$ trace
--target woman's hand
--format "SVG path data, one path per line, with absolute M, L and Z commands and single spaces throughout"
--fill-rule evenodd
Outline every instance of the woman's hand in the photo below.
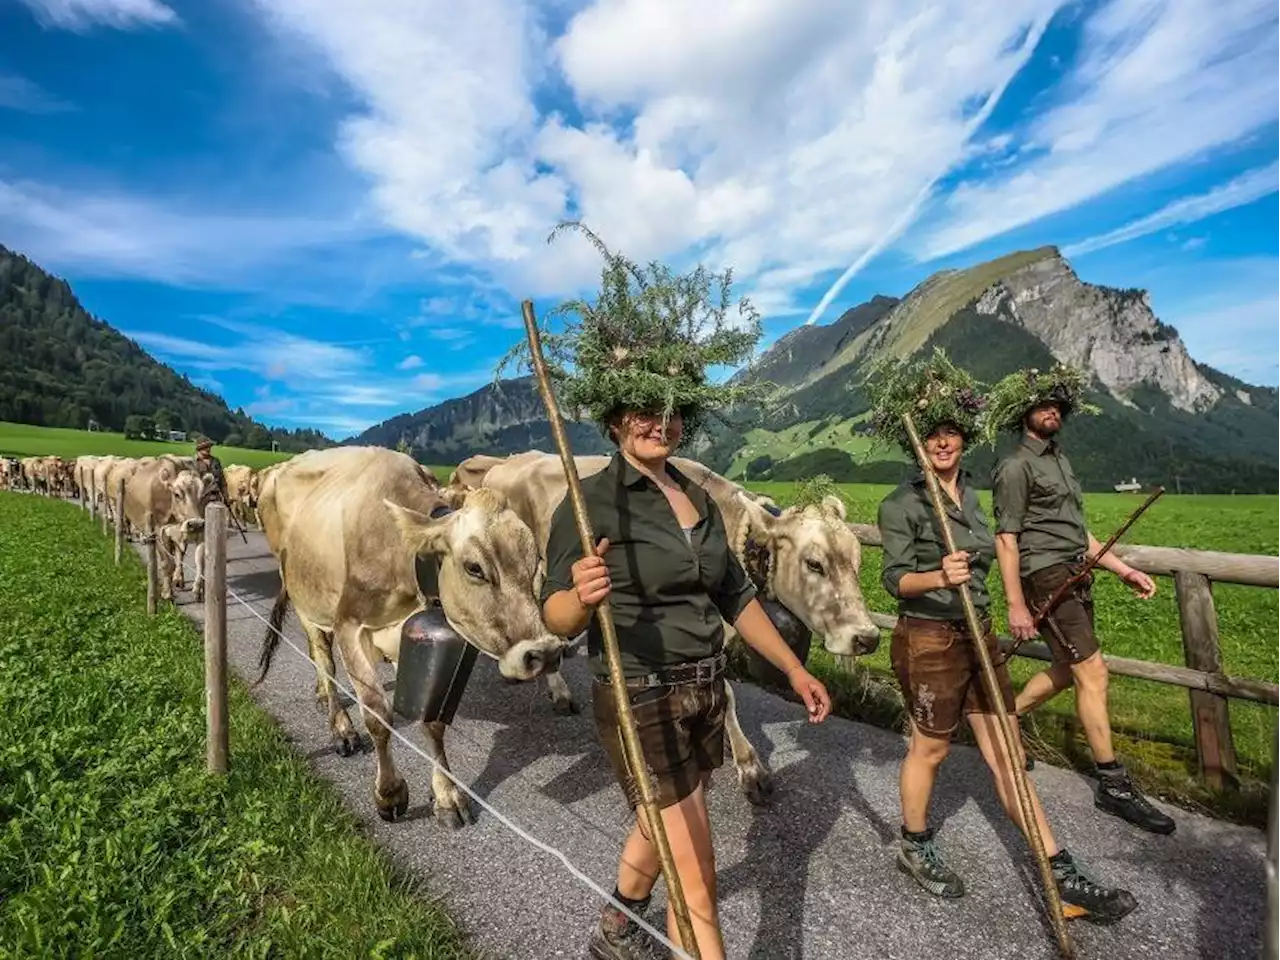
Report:
M 802 666 L 797 666 L 788 675 L 788 679 L 794 692 L 801 697 L 809 714 L 809 721 L 815 724 L 824 722 L 831 710 L 831 702 L 829 694 L 822 682 L 812 675 Z
M 578 601 L 588 610 L 592 610 L 610 594 L 611 584 L 607 566 L 603 558 L 609 547 L 609 540 L 603 537 L 597 545 L 595 556 L 581 558 L 571 566 L 571 573 Z
M 971 578 L 969 554 L 965 551 L 958 551 L 943 557 L 941 570 L 943 581 L 947 588 L 956 587 L 969 582 Z

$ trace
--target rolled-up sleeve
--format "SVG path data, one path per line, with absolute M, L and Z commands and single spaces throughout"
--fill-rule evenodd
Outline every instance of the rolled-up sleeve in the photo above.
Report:
M 894 597 L 900 599 L 899 586 L 903 575 L 917 571 L 916 553 L 914 547 L 915 536 L 903 504 L 891 497 L 880 503 L 877 521 L 881 536 L 883 551 L 881 582 L 885 590 Z
M 570 589 L 573 585 L 571 568 L 573 564 L 582 558 L 582 550 L 570 499 L 567 494 L 552 515 L 546 551 L 546 571 L 540 593 L 540 604 L 544 604 L 555 593 Z
M 1007 459 L 998 464 L 993 473 L 993 509 L 997 534 L 1017 534 L 1022 531 L 1026 516 L 1029 479 L 1027 467 L 1021 460 Z
M 730 549 L 725 575 L 712 598 L 725 621 L 731 624 L 735 623 L 746 607 L 757 594 L 756 587 L 747 575 L 736 555 Z

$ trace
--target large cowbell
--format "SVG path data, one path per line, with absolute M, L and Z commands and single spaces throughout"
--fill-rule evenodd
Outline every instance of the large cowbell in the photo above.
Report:
M 409 618 L 403 626 L 397 666 L 393 706 L 394 712 L 411 721 L 451 723 L 478 657 L 478 650 L 449 626 L 441 607 L 433 605 Z M 438 572 L 435 557 L 419 557 L 416 562 L 416 571 L 419 584 L 429 601 L 438 595 L 436 584 Z
M 806 662 L 812 639 L 812 633 L 804 622 L 783 605 L 774 599 L 760 598 L 761 606 L 787 645 L 802 663 Z M 754 679 L 763 685 L 789 687 L 789 682 L 785 675 L 748 645 L 749 669 Z

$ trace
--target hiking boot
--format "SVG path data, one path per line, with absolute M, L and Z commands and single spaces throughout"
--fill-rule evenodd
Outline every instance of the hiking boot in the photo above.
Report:
M 1065 848 L 1051 859 L 1052 870 L 1063 905 L 1063 912 L 1066 919 L 1084 918 L 1099 924 L 1109 924 L 1117 922 L 1137 907 L 1137 901 L 1130 892 L 1119 888 L 1108 888 L 1103 886 L 1081 869 Z
M 589 942 L 589 955 L 596 960 L 655 960 L 659 955 L 655 948 L 653 939 L 633 920 L 610 903 L 605 905 L 598 925 Z M 643 908 L 634 910 L 638 914 L 643 915 Z
M 963 882 L 959 876 L 946 866 L 934 839 L 934 829 L 930 828 L 916 841 L 903 836 L 896 860 L 899 869 L 911 876 L 926 890 L 933 895 L 948 898 L 962 897 L 964 890 Z
M 1149 802 L 1132 782 L 1128 775 L 1122 772 L 1118 775 L 1099 770 L 1099 778 L 1095 793 L 1095 807 L 1121 818 L 1149 832 L 1165 835 L 1173 833 L 1175 829 L 1175 822 Z

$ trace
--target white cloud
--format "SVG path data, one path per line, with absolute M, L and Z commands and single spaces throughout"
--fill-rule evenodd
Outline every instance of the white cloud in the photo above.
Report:
M 422 358 L 416 355 L 409 355 L 397 365 L 397 369 L 403 371 L 408 371 L 417 369 L 423 366 L 423 362 Z
M 1081 58 L 1073 74 L 1056 93 L 1056 105 L 1041 111 L 1021 136 L 1026 159 L 993 178 L 961 183 L 943 204 L 938 222 L 913 246 L 920 260 L 944 256 L 1101 196 L 1119 186 L 1234 143 L 1276 120 L 1278 98 L 1276 8 L 1269 0 L 1185 0 L 1160 4 L 1149 0 L 1112 0 L 1093 15 L 1084 29 Z
M 137 28 L 174 25 L 179 22 L 178 16 L 169 6 L 156 0 L 21 0 L 33 13 L 42 25 L 85 33 L 94 26 L 100 25 L 125 30 Z
M 1063 249 L 1064 256 L 1074 257 L 1125 242 L 1174 226 L 1197 222 L 1218 213 L 1251 203 L 1280 190 L 1280 164 L 1274 163 L 1267 167 L 1251 170 L 1205 193 L 1173 201 L 1154 213 L 1107 233 L 1092 237 Z M 1200 243 L 1194 245 L 1191 240 L 1183 244 L 1183 249 L 1193 249 L 1204 242 L 1200 237 Z
M 16 75 L 0 74 L 0 108 L 12 109 L 27 113 L 40 114 L 67 112 L 76 109 L 73 104 L 46 91 L 29 79 Z

